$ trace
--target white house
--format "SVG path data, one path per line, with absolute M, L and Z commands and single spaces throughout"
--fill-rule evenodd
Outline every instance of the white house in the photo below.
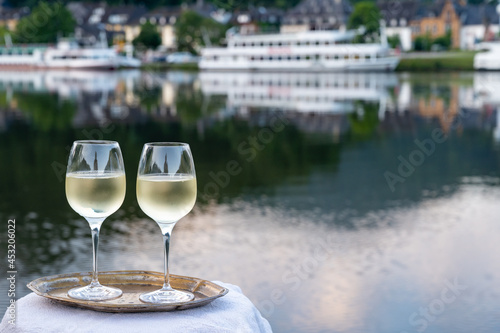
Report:
M 468 5 L 461 11 L 460 16 L 462 24 L 460 40 L 460 48 L 464 50 L 473 50 L 476 44 L 483 41 L 487 41 L 495 38 L 500 32 L 499 24 L 500 19 L 496 7 L 493 5 Z M 486 26 L 488 30 L 486 32 Z
M 412 33 L 410 22 L 415 16 L 419 7 L 419 2 L 414 0 L 409 0 L 407 1 L 379 1 L 378 4 L 382 17 L 383 23 L 385 23 L 386 29 L 386 33 L 388 37 L 395 36 L 399 36 L 401 47 L 403 51 L 409 51 L 413 48 Z
M 399 36 L 400 41 L 401 43 L 401 47 L 403 51 L 410 51 L 412 48 L 412 31 L 410 27 L 406 25 L 406 23 L 404 18 L 402 19 L 405 25 L 401 26 L 392 26 L 390 23 L 386 28 L 386 34 L 388 37 Z

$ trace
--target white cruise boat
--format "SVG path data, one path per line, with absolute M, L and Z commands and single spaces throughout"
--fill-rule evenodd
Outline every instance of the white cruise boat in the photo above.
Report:
M 485 42 L 477 45 L 476 49 L 484 52 L 477 53 L 474 57 L 474 69 L 479 70 L 500 70 L 500 42 Z
M 201 59 L 198 67 L 203 70 L 253 70 L 278 71 L 393 71 L 399 63 L 399 56 L 395 55 L 388 46 L 384 31 L 382 31 L 382 43 L 362 44 L 352 44 L 348 43 L 356 36 L 357 31 L 335 31 L 310 31 L 295 33 L 265 34 L 253 35 L 227 34 L 227 48 L 215 47 L 201 49 Z
M 38 46 L 16 47 L 0 47 L 0 68 L 46 68 L 69 69 L 115 69 L 121 67 L 135 68 L 141 65 L 140 60 L 130 57 L 120 55 L 112 48 L 103 47 L 89 48 L 82 48 L 72 41 L 66 40 L 60 40 L 56 47 Z

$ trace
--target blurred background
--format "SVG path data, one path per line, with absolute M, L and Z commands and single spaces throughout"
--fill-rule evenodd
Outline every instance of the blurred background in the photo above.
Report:
M 163 270 L 162 238 L 158 226 L 139 209 L 135 194 L 136 174 L 143 143 L 158 141 L 183 141 L 191 145 L 197 171 L 198 197 L 195 208 L 173 230 L 170 273 L 238 284 L 278 332 L 496 332 L 500 331 L 500 252 L 496 250 L 500 239 L 500 72 L 472 71 L 476 44 L 498 38 L 496 3 L 484 1 L 385 1 L 373 2 L 344 1 L 176 2 L 95 2 L 45 3 L 27 0 L 1 3 L 0 24 L 4 27 L 0 61 L 36 56 L 64 38 L 78 39 L 80 48 L 104 41 L 129 61 L 141 60 L 141 68 L 110 71 L 27 69 L 18 64 L 0 70 L 0 207 L 2 271 L 7 272 L 7 220 L 16 219 L 16 300 L 30 292 L 25 284 L 42 276 L 92 270 L 90 227 L 66 202 L 64 180 L 69 151 L 74 140 L 102 139 L 119 141 L 123 154 L 127 179 L 127 194 L 122 207 L 105 221 L 101 230 L 99 270 Z M 215 72 L 195 70 L 201 48 L 225 43 L 226 32 L 235 26 L 249 34 L 258 32 L 345 29 L 356 28 L 376 21 L 370 34 L 356 37 L 359 44 L 375 39 L 373 32 L 386 24 L 391 46 L 402 53 L 400 67 L 394 72 L 263 72 L 249 71 Z M 28 35 L 30 16 L 37 10 L 63 12 L 70 12 L 41 34 Z M 0 281 L 0 309 L 7 309 L 9 282 L 3 277 Z M 350 19 L 368 5 L 367 17 L 377 12 L 376 20 Z M 432 16 L 437 30 L 420 30 Z

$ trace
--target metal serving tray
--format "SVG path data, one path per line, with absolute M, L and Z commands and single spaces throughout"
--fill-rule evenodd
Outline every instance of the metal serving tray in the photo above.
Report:
M 227 294 L 228 289 L 206 280 L 186 276 L 170 275 L 170 283 L 173 288 L 192 292 L 195 296 L 194 300 L 184 303 L 162 304 L 154 304 L 144 303 L 139 300 L 139 294 L 156 290 L 161 288 L 163 284 L 163 273 L 147 271 L 117 271 L 99 272 L 99 281 L 102 285 L 120 288 L 123 292 L 122 296 L 116 299 L 104 301 L 87 301 L 70 298 L 67 294 L 68 290 L 74 287 L 88 285 L 91 280 L 91 272 L 63 274 L 44 277 L 34 280 L 26 286 L 39 295 L 69 306 L 78 307 L 97 311 L 121 313 L 134 312 L 173 311 L 199 307 L 207 304 L 218 298 Z

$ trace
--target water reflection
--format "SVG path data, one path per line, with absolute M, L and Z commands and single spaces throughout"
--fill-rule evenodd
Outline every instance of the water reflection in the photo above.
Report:
M 49 72 L 0 73 L 0 221 L 16 217 L 19 293 L 28 293 L 22 285 L 39 276 L 89 269 L 91 258 L 87 224 L 72 211 L 65 199 L 64 176 L 69 146 L 75 139 L 107 139 L 120 141 L 127 175 L 127 193 L 123 207 L 103 224 L 101 269 L 149 269 L 161 271 L 161 243 L 156 225 L 141 212 L 135 198 L 135 173 L 144 141 L 189 141 L 195 158 L 200 196 L 193 212 L 178 227 L 174 241 L 172 272 L 237 283 L 269 318 L 276 331 L 414 332 L 421 326 L 410 322 L 408 317 L 437 298 L 448 280 L 457 278 L 468 286 L 466 293 L 428 324 L 427 332 L 498 332 L 500 321 L 489 314 L 498 312 L 500 257 L 494 247 L 499 236 L 498 223 L 500 190 L 499 117 L 500 73 L 402 74 L 383 74 L 203 73 L 122 71 L 105 73 Z M 389 171 L 399 176 L 400 157 L 409 161 L 418 141 L 430 139 L 437 128 L 447 134 L 446 141 L 436 144 L 431 154 L 391 190 L 383 173 Z M 276 291 L 282 292 L 285 301 L 271 302 Z M 0 292 L 5 295 L 6 282 L 0 281 Z M 0 246 L 5 248 L 6 239 L 1 238 Z M 477 331 L 478 320 L 485 324 Z
M 252 111 L 273 110 L 286 111 L 289 118 L 302 118 L 294 122 L 304 131 L 315 133 L 332 133 L 336 136 L 346 132 L 346 127 L 342 123 L 345 114 L 354 113 L 361 119 L 367 105 L 376 105 L 379 120 L 383 121 L 393 113 L 404 113 L 409 111 L 427 119 L 438 119 L 443 130 L 448 131 L 457 115 L 465 110 L 477 112 L 495 113 L 500 101 L 496 93 L 500 87 L 500 74 L 492 73 L 441 74 L 433 77 L 432 81 L 425 75 L 399 75 L 392 73 L 309 74 L 305 73 L 221 73 L 203 72 L 198 75 L 180 72 L 159 73 L 135 71 L 103 72 L 0 72 L 0 105 L 5 108 L 0 115 L 0 130 L 6 131 L 9 121 L 28 116 L 40 130 L 61 129 L 70 126 L 78 128 L 92 126 L 102 126 L 110 122 L 124 124 L 137 124 L 150 120 L 166 122 L 197 123 L 200 132 L 216 120 L 232 117 L 248 118 Z

